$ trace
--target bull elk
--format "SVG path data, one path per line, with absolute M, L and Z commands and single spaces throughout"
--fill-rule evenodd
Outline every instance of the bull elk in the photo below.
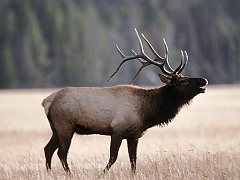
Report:
M 144 67 L 151 65 L 158 67 L 162 73 L 158 74 L 161 81 L 166 84 L 164 86 L 150 89 L 131 85 L 122 85 L 111 87 L 67 87 L 55 92 L 43 100 L 42 105 L 44 108 L 52 130 L 52 137 L 44 149 L 46 161 L 46 168 L 51 170 L 51 161 L 53 153 L 58 149 L 57 153 L 63 167 L 66 171 L 70 172 L 67 161 L 67 155 L 74 132 L 81 135 L 98 134 L 111 136 L 110 151 L 110 158 L 103 172 L 107 172 L 115 162 L 117 158 L 120 145 L 123 139 L 127 139 L 128 152 L 132 171 L 136 172 L 136 162 L 138 141 L 143 135 L 146 130 L 154 126 L 168 124 L 176 115 L 182 107 L 190 102 L 192 98 L 199 94 L 206 92 L 204 87 L 207 83 L 207 80 L 203 78 L 192 78 L 181 75 L 181 73 L 187 64 L 188 56 L 186 51 L 181 51 L 181 63 L 175 70 L 171 67 L 168 61 L 168 48 L 164 39 L 165 50 L 165 56 L 161 57 L 155 50 L 146 37 L 142 33 L 141 35 L 155 57 L 154 59 L 150 58 L 144 51 L 142 42 L 138 32 L 135 28 L 141 53 L 137 54 L 134 50 L 132 56 L 125 56 L 117 45 L 117 49 L 123 60 L 111 77 L 112 78 L 123 64 L 130 60 L 139 60 L 142 64 L 134 79 Z

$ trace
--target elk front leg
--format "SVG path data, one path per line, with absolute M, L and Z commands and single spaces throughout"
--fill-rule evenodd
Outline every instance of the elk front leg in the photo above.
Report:
M 128 150 L 130 162 L 131 164 L 131 169 L 134 174 L 136 171 L 136 165 L 137 151 L 138 139 L 127 139 Z
M 115 162 L 117 158 L 119 149 L 122 141 L 122 137 L 118 134 L 114 134 L 114 132 L 111 137 L 110 150 L 110 158 L 108 163 L 104 170 L 104 173 L 106 173 L 111 167 Z

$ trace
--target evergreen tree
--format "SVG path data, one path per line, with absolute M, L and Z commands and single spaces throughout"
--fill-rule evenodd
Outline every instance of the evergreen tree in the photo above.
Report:
M 203 76 L 209 79 L 211 83 L 239 83 L 240 55 L 239 51 L 240 43 L 240 19 L 239 12 L 240 4 L 233 0 L 226 1 L 220 0 L 216 6 L 215 0 L 203 1 L 199 0 L 189 1 L 170 0 L 166 1 L 152 0 L 148 1 L 138 0 L 130 1 L 126 0 L 120 1 L 113 0 L 109 1 L 89 0 L 53 0 L 49 1 L 29 0 L 11 0 L 7 1 L 0 1 L 0 88 L 54 87 L 59 86 L 86 86 L 107 85 L 119 83 L 128 83 L 139 67 L 138 62 L 130 62 L 121 69 L 121 74 L 113 79 L 110 83 L 106 84 L 108 77 L 122 60 L 116 51 L 115 44 L 118 43 L 126 54 L 132 54 L 131 49 L 138 50 L 137 40 L 132 28 L 136 27 L 148 37 L 154 46 L 163 55 L 164 49 L 162 38 L 165 37 L 168 43 L 170 54 L 170 62 L 172 66 L 176 67 L 180 59 L 180 49 L 188 50 L 190 61 L 186 73 L 191 76 Z M 149 85 L 153 82 L 160 83 L 148 75 L 151 67 L 142 72 L 136 81 L 140 84 Z

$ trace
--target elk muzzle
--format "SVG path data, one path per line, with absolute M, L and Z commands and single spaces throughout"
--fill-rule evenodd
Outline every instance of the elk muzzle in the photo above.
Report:
M 194 78 L 196 83 L 199 88 L 199 92 L 201 93 L 205 93 L 206 89 L 204 86 L 206 86 L 208 83 L 207 79 L 203 78 Z

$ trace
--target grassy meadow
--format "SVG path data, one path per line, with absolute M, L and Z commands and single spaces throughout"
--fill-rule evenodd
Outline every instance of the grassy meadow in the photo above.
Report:
M 74 135 L 68 156 L 68 160 L 72 174 L 69 175 L 64 172 L 56 153 L 53 156 L 52 172 L 47 172 L 45 168 L 45 161 L 43 149 L 51 137 L 51 130 L 47 119 L 41 106 L 41 100 L 55 90 L 0 90 L 0 179 L 114 179 L 118 180 L 123 179 L 164 179 L 240 179 L 240 86 L 209 86 L 207 92 L 197 96 L 189 107 L 184 107 L 172 123 L 163 128 L 156 127 L 149 129 L 146 133 L 140 140 L 138 150 L 137 172 L 134 176 L 131 174 L 126 142 L 123 142 L 119 152 L 119 156 L 117 161 L 113 166 L 108 174 L 103 174 L 102 171 L 108 161 L 110 137 L 97 135 L 85 136 Z

